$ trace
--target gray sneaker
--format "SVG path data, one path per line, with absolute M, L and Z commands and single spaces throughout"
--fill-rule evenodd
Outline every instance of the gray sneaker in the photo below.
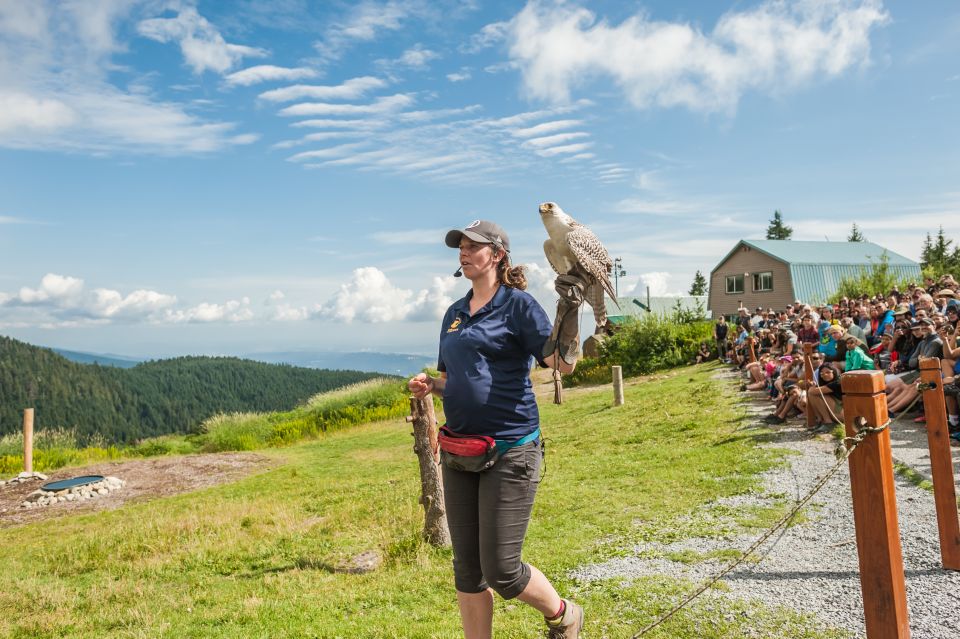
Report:
M 547 622 L 548 628 L 547 639 L 577 639 L 583 626 L 584 616 L 583 608 L 570 600 L 564 599 L 566 607 L 563 615 L 558 623 L 554 624 Z

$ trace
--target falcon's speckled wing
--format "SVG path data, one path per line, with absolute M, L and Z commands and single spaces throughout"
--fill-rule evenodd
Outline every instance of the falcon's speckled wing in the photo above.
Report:
M 580 267 L 584 269 L 588 274 L 595 278 L 615 303 L 617 302 L 616 292 L 609 278 L 609 274 L 612 270 L 613 263 L 608 253 L 596 235 L 588 228 L 579 224 L 575 224 L 573 230 L 566 235 L 567 242 Z

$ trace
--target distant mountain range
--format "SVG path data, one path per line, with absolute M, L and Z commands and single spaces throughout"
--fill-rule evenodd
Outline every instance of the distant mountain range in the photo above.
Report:
M 352 370 L 368 372 L 377 372 L 402 376 L 411 375 L 421 371 L 425 367 L 436 367 L 436 356 L 374 352 L 291 351 L 285 352 L 251 353 L 242 356 L 246 358 L 269 363 L 280 363 L 303 367 L 336 370 Z
M 242 358 L 268 363 L 281 363 L 305 368 L 375 372 L 402 376 L 411 375 L 421 371 L 424 367 L 436 365 L 436 356 L 365 351 L 357 352 L 312 351 L 280 351 L 243 354 Z M 73 362 L 120 368 L 130 368 L 144 361 L 120 355 L 88 353 L 54 348 L 52 350 Z
M 66 350 L 64 349 L 52 348 L 52 350 L 68 360 L 79 363 L 86 364 L 96 364 L 103 366 L 122 368 L 131 368 L 144 361 L 117 355 L 107 354 L 96 354 Z

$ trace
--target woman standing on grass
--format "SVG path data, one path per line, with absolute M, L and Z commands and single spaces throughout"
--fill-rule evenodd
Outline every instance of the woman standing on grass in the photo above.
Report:
M 552 639 L 577 639 L 584 620 L 581 606 L 561 598 L 546 577 L 534 567 L 521 561 L 521 551 L 537 488 L 544 450 L 539 428 L 539 414 L 529 375 L 533 359 L 562 373 L 573 372 L 579 352 L 578 309 L 582 301 L 583 281 L 574 276 L 560 276 L 556 281 L 561 300 L 558 306 L 558 326 L 552 331 L 548 317 L 533 297 L 524 292 L 526 281 L 523 268 L 509 265 L 509 240 L 502 228 L 491 222 L 477 220 L 464 229 L 449 231 L 445 244 L 459 249 L 460 271 L 473 284 L 470 291 L 448 309 L 441 325 L 437 378 L 421 373 L 410 380 L 407 387 L 419 399 L 433 393 L 442 397 L 447 424 L 441 431 L 441 453 L 446 512 L 453 545 L 453 563 L 457 598 L 466 639 L 489 639 L 492 635 L 494 591 L 505 599 L 517 598 L 543 613 Z

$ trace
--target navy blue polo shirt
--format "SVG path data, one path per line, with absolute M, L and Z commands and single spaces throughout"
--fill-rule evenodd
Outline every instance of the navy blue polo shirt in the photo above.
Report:
M 448 427 L 456 433 L 483 435 L 510 442 L 531 434 L 539 425 L 539 414 L 529 375 L 534 358 L 541 360 L 543 346 L 550 334 L 552 326 L 544 310 L 534 298 L 524 291 L 501 285 L 491 301 L 471 316 L 469 310 L 472 290 L 447 310 L 441 327 L 438 370 L 448 374 L 442 398 Z

